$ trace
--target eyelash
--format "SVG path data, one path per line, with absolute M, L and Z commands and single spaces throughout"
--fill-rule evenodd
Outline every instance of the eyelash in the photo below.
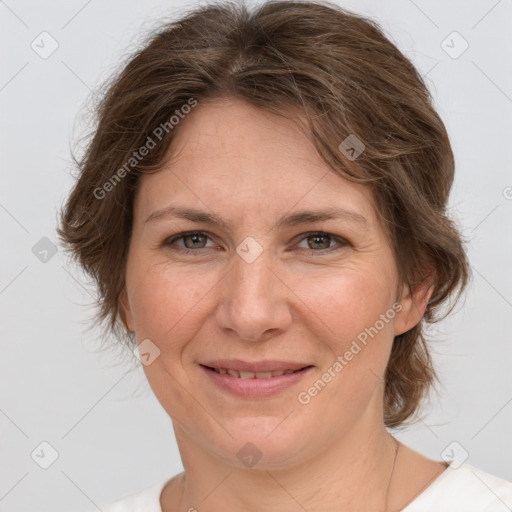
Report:
M 316 250 L 308 249 L 300 249 L 300 251 L 307 251 L 309 254 L 314 253 L 321 253 L 320 256 L 341 250 L 344 247 L 350 245 L 349 242 L 342 238 L 326 232 L 318 231 L 304 233 L 302 237 L 298 242 L 299 243 L 311 236 L 327 236 L 338 242 L 338 247 L 333 247 L 325 249 Z M 169 247 L 177 241 L 187 236 L 196 234 L 201 235 L 205 235 L 210 241 L 211 239 L 207 232 L 201 231 L 191 231 L 187 232 L 184 232 L 169 238 L 165 240 L 162 244 L 163 247 Z M 207 249 L 205 248 L 191 249 L 179 247 L 177 245 L 177 250 L 182 253 L 187 254 L 196 254 L 202 249 Z

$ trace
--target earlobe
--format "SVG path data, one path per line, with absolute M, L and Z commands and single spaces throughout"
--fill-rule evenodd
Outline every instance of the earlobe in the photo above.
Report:
M 135 332 L 134 327 L 132 315 L 126 290 L 126 287 L 122 292 L 119 299 L 119 314 L 123 323 L 129 332 Z
M 402 308 L 397 316 L 394 326 L 394 331 L 395 337 L 410 330 L 420 322 L 425 312 L 431 296 L 434 290 L 434 286 L 426 282 L 416 286 L 412 292 L 408 285 L 404 285 L 401 302 Z

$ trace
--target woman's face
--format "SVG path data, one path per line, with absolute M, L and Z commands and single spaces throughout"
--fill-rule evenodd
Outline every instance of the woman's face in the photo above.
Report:
M 346 181 L 329 169 L 294 123 L 236 100 L 222 103 L 200 104 L 180 122 L 173 147 L 179 154 L 159 172 L 140 178 L 134 205 L 134 223 L 127 264 L 126 291 L 122 301 L 125 321 L 142 345 L 143 367 L 156 397 L 172 419 L 180 446 L 194 446 L 206 456 L 241 466 L 248 463 L 247 456 L 260 458 L 258 467 L 276 468 L 313 457 L 359 426 L 382 426 L 383 379 L 394 336 L 412 328 L 420 319 L 424 309 L 415 307 L 406 288 L 398 290 L 398 274 L 392 251 L 366 188 Z M 252 370 L 260 370 L 258 379 L 237 378 L 236 370 Z M 317 220 L 297 212 L 326 212 L 340 210 Z M 185 219 L 170 207 L 202 212 Z M 205 366 L 231 369 L 231 373 L 217 373 Z M 278 376 L 264 372 L 304 369 Z M 397 291 L 404 292 L 399 304 Z

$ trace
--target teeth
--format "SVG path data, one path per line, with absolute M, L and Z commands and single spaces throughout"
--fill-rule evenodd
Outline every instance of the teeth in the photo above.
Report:
M 234 377 L 239 378 L 245 379 L 262 378 L 269 378 L 283 375 L 287 375 L 300 370 L 283 370 L 268 372 L 257 372 L 241 371 L 229 369 L 220 368 L 212 368 L 217 373 L 224 374 L 228 374 Z
M 273 372 L 256 372 L 256 378 L 270 378 L 273 376 L 272 373 Z

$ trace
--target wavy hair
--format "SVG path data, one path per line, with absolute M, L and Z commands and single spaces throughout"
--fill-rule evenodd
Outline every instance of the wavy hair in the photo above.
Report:
M 424 328 L 450 313 L 467 283 L 470 271 L 459 230 L 447 214 L 447 203 L 454 176 L 454 159 L 447 131 L 435 109 L 427 86 L 415 67 L 386 36 L 377 23 L 326 1 L 269 1 L 250 9 L 244 3 L 210 2 L 157 29 L 104 88 L 105 92 L 97 106 L 95 127 L 82 158 L 77 160 L 78 178 L 61 212 L 58 234 L 65 247 L 93 279 L 98 290 L 97 321 L 133 349 L 136 343 L 120 316 L 119 300 L 125 285 L 125 267 L 132 226 L 132 206 L 138 178 L 143 172 L 158 172 L 178 127 L 162 132 L 161 142 L 129 167 L 125 166 L 159 126 L 165 126 L 192 98 L 199 103 L 227 97 L 241 99 L 256 107 L 290 118 L 305 120 L 304 130 L 328 166 L 344 178 L 369 187 L 391 243 L 402 282 L 414 287 L 426 283 L 434 288 L 423 319 L 411 330 L 395 337 L 385 376 L 384 420 L 387 427 L 399 427 L 415 413 L 436 379 Z M 355 159 L 339 147 L 351 134 L 364 144 L 364 151 Z M 448 311 L 440 308 L 455 298 Z

